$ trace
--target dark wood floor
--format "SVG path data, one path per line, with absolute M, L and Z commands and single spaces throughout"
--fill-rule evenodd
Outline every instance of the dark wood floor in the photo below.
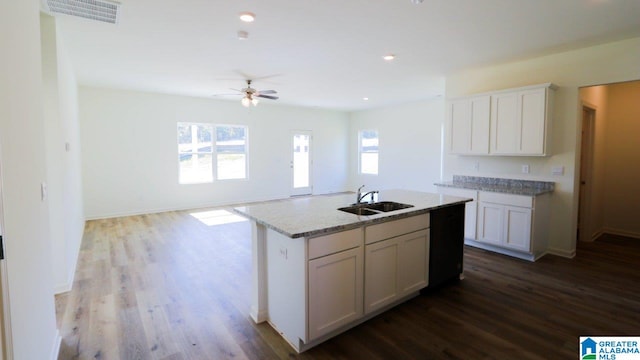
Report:
M 59 325 L 63 339 L 59 359 L 280 359 L 289 358 L 312 359 L 576 359 L 580 335 L 640 335 L 640 240 L 606 236 L 593 243 L 580 243 L 574 260 L 547 255 L 535 264 L 472 248 L 465 249 L 465 280 L 431 291 L 395 308 L 298 356 L 268 324 L 255 325 L 249 318 L 250 270 L 250 227 L 247 221 L 207 226 L 185 211 L 91 221 L 87 223 L 73 290 L 56 298 Z M 208 221 L 234 219 L 223 213 L 210 213 Z

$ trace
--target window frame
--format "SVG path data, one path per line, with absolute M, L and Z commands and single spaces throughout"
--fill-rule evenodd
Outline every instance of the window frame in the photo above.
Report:
M 214 164 L 214 143 L 213 139 L 215 127 L 211 123 L 189 122 L 177 122 L 176 127 L 176 139 L 178 150 L 178 184 L 183 185 L 192 185 L 213 183 L 215 179 L 213 172 Z M 180 158 L 181 156 L 186 154 L 191 155 L 211 155 L 211 166 L 212 170 L 211 174 L 211 178 L 204 181 L 182 182 Z M 180 143 L 179 130 L 180 126 L 186 126 L 184 125 L 193 126 L 200 126 L 209 128 L 211 135 L 211 151 L 207 152 L 196 151 L 194 152 L 185 152 L 180 150 Z M 192 142 L 193 145 L 193 139 Z
M 359 175 L 371 175 L 375 176 L 379 175 L 380 143 L 379 144 L 380 138 L 378 129 L 362 129 L 358 131 L 357 145 L 358 149 L 358 171 Z M 377 151 L 373 152 L 369 151 L 363 151 L 363 134 L 366 132 L 375 132 L 378 142 Z M 375 173 L 363 172 L 362 163 L 362 155 L 367 153 L 371 154 L 375 153 L 377 158 L 376 171 Z
M 212 135 L 213 145 L 213 174 L 214 180 L 219 181 L 244 181 L 249 180 L 249 128 L 247 125 L 239 124 L 213 124 L 213 131 Z M 227 154 L 240 154 L 244 155 L 245 162 L 244 165 L 244 178 L 225 178 L 221 179 L 219 175 L 219 166 L 218 157 L 219 153 L 217 147 L 217 130 L 219 127 L 240 128 L 244 128 L 244 152 L 240 152 L 224 153 Z

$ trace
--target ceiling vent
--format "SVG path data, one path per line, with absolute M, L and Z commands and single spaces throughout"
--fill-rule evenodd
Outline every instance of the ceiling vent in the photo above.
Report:
M 121 4 L 118 2 L 106 0 L 42 0 L 42 4 L 47 11 L 54 14 L 62 14 L 80 17 L 87 19 L 115 24 L 118 22 L 119 12 Z

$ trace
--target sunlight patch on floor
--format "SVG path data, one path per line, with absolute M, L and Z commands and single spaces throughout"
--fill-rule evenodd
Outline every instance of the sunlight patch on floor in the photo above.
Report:
M 190 215 L 197 219 L 203 223 L 208 226 L 214 226 L 247 221 L 249 221 L 243 217 L 226 210 L 210 210 L 204 211 L 190 213 Z

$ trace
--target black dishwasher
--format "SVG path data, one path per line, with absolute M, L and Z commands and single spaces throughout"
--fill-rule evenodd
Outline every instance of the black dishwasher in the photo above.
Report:
M 453 279 L 459 279 L 459 275 L 463 272 L 464 235 L 465 217 L 465 204 L 460 204 L 437 209 L 430 212 L 430 244 L 429 267 L 429 288 L 433 288 L 446 282 Z

